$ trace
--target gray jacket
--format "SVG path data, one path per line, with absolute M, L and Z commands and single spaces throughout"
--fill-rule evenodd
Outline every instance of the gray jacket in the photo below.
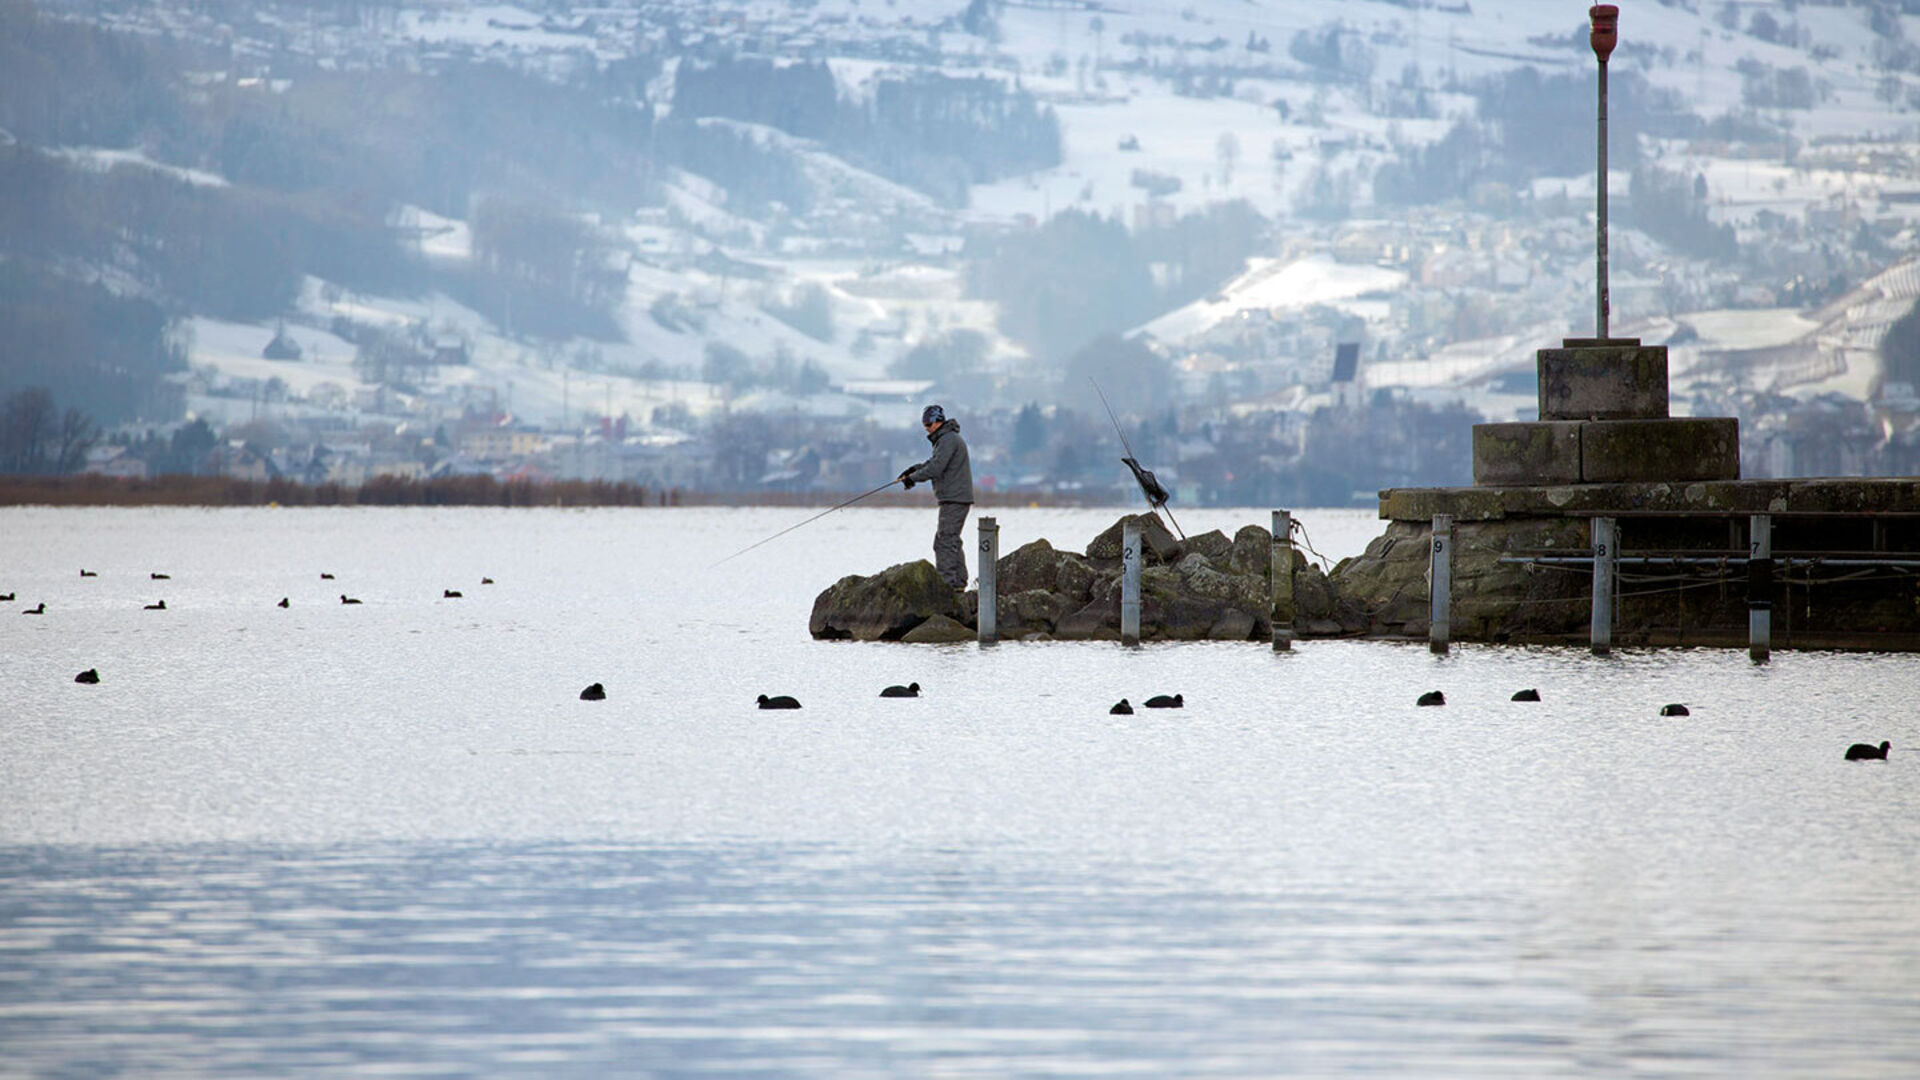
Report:
M 941 502 L 973 503 L 974 496 L 968 449 L 960 433 L 960 426 L 956 420 L 948 419 L 926 437 L 933 446 L 932 456 L 926 461 L 910 468 L 906 474 L 908 479 L 918 482 L 931 481 L 936 499 Z

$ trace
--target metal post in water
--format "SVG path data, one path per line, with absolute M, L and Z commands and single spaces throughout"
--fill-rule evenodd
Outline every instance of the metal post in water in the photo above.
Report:
M 1590 647 L 1594 655 L 1609 655 L 1611 648 L 1615 570 L 1617 547 L 1615 520 L 1609 517 L 1597 517 L 1592 520 L 1592 559 L 1593 563 Z
M 1609 4 L 1600 4 L 1590 7 L 1590 44 L 1598 60 L 1597 195 L 1597 278 L 1596 337 L 1603 342 L 1609 337 L 1608 238 L 1608 60 L 1617 42 L 1618 6 Z
M 1771 551 L 1771 515 L 1755 514 L 1750 517 L 1748 576 L 1749 639 L 1749 655 L 1753 663 L 1766 663 L 1770 656 L 1774 560 Z
M 1141 526 L 1130 519 L 1123 527 L 1122 567 L 1121 636 L 1123 644 L 1137 645 L 1140 639 L 1142 545 Z
M 1272 537 L 1270 553 L 1272 646 L 1275 651 L 1286 651 L 1290 649 L 1293 639 L 1294 606 L 1292 582 L 1292 558 L 1293 550 L 1290 537 L 1291 522 L 1290 511 L 1276 509 L 1272 514 Z
M 1437 655 L 1449 652 L 1450 628 L 1451 557 L 1454 544 L 1453 516 L 1442 514 L 1433 516 L 1431 528 L 1429 650 Z
M 979 580 L 977 626 L 977 640 L 981 643 L 991 643 L 997 641 L 997 586 L 998 530 L 996 517 L 984 516 L 978 522 L 978 550 Z

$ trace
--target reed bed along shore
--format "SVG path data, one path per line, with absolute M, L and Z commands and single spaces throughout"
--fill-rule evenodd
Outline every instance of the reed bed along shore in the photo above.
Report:
M 472 475 L 418 479 L 379 477 L 357 486 L 333 483 L 307 484 L 284 479 L 252 480 L 220 476 L 165 475 L 140 479 L 86 475 L 66 476 L 0 476 L 0 506 L 497 506 L 501 507 L 710 506 L 833 506 L 860 493 L 817 490 L 777 492 L 704 491 L 608 481 L 509 479 Z M 978 492 L 979 506 L 1062 506 L 1105 505 L 1112 497 L 1086 498 L 1056 493 Z M 886 491 L 861 501 L 867 506 L 925 506 L 929 500 L 918 492 Z

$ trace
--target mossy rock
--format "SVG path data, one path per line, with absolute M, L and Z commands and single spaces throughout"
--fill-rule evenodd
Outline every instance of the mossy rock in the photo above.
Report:
M 943 616 L 961 625 L 965 618 L 960 595 L 943 581 L 928 560 L 899 564 L 873 576 L 848 575 L 817 596 L 808 625 L 812 636 L 819 639 L 898 640 L 934 616 Z
M 1002 635 L 1015 636 L 1034 631 L 1051 631 L 1058 620 L 1077 606 L 1072 601 L 1044 589 L 1033 589 L 1008 596 L 1001 599 L 997 625 Z
M 1187 555 L 1198 553 L 1212 560 L 1219 560 L 1231 551 L 1234 542 L 1218 529 L 1190 537 L 1181 544 L 1181 551 Z
M 1235 533 L 1226 558 L 1226 567 L 1230 572 L 1240 574 L 1258 574 L 1264 577 L 1270 576 L 1272 535 L 1268 529 L 1255 525 L 1243 527 Z
M 976 640 L 977 632 L 944 615 L 935 615 L 907 632 L 900 640 L 914 644 L 936 644 L 969 642 Z
M 1022 546 L 1013 552 L 1000 558 L 996 564 L 998 593 L 1005 596 L 1037 589 L 1053 589 L 1056 580 L 1059 554 L 1046 539 L 1038 539 Z
M 1122 534 L 1127 522 L 1137 522 L 1141 528 L 1146 565 L 1176 560 L 1180 552 L 1180 544 L 1155 512 L 1124 516 L 1098 535 L 1086 548 L 1087 558 L 1098 561 L 1119 561 L 1122 556 Z

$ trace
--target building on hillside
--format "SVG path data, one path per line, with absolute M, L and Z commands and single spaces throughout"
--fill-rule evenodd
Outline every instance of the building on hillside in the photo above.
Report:
M 1330 387 L 1334 408 L 1346 410 L 1358 409 L 1365 401 L 1364 387 L 1360 377 L 1360 345 L 1356 342 L 1342 342 L 1337 345 Z
M 145 479 L 149 473 L 146 461 L 127 452 L 127 447 L 114 445 L 94 446 L 87 451 L 83 472 L 87 474 L 130 479 Z
M 299 344 L 287 334 L 284 323 L 280 323 L 273 336 L 262 349 L 262 358 L 279 361 L 298 361 L 302 359 L 303 352 Z
M 485 461 L 499 461 L 519 459 L 541 452 L 546 446 L 546 437 L 537 432 L 509 427 L 484 427 L 465 430 L 459 436 L 458 444 L 461 455 Z

